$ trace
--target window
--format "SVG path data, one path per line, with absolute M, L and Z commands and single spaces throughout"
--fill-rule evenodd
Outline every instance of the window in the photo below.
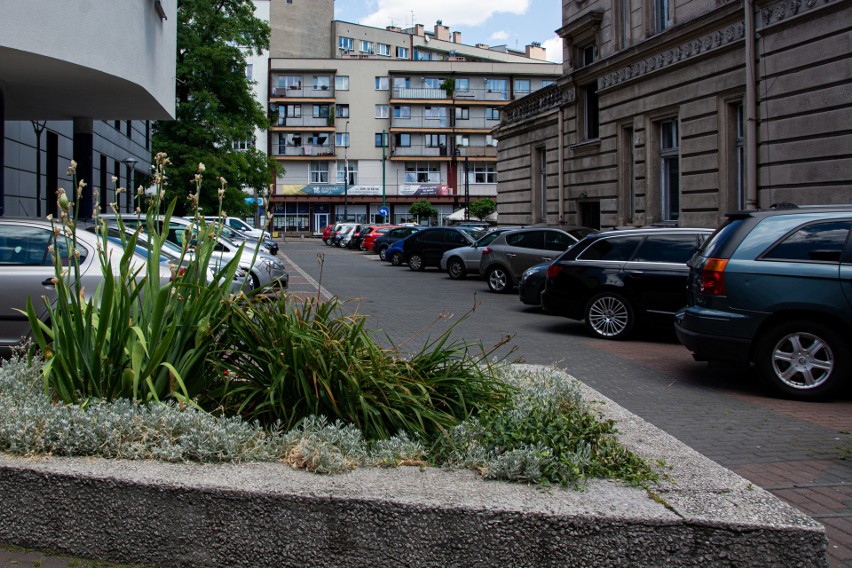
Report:
M 389 105 L 383 104 L 376 104 L 375 107 L 375 118 L 389 118 Z
M 440 88 L 441 82 L 442 84 L 442 79 L 433 77 L 424 77 L 423 80 L 423 88 L 436 89 Z
M 456 135 L 456 146 L 459 147 L 468 147 L 470 144 L 469 136 L 467 135 Z
M 455 107 L 455 120 L 469 120 L 469 107 Z
M 497 179 L 496 168 L 494 164 L 475 163 L 473 164 L 469 164 L 468 173 L 468 183 L 473 184 L 497 184 Z
M 564 252 L 572 245 L 573 245 L 576 241 L 566 234 L 556 231 L 545 231 L 544 238 L 544 248 L 548 250 Z
M 425 147 L 432 148 L 446 148 L 447 139 L 445 134 L 424 134 Z
M 245 151 L 251 148 L 255 147 L 255 141 L 252 137 L 252 139 L 246 140 L 234 141 L 232 144 L 232 149 L 240 151 Z
M 394 118 L 401 119 L 409 119 L 411 116 L 411 111 L 410 106 L 402 105 L 394 105 Z
M 313 104 L 312 107 L 312 118 L 329 118 L 330 114 L 330 105 L 326 104 Z
M 375 79 L 375 90 L 389 90 L 388 77 L 384 76 L 385 77 L 377 76 Z
M 278 105 L 278 115 L 277 126 L 283 126 L 287 125 L 287 118 L 301 118 L 302 105 L 297 104 Z
M 338 147 L 350 147 L 350 142 L 349 133 L 345 132 L 343 133 L 335 133 L 335 145 Z
M 251 81 L 253 80 L 253 64 L 246 64 L 245 69 L 245 75 L 248 80 Z
M 676 120 L 670 120 L 659 123 L 659 134 L 660 144 L 659 148 L 660 162 L 660 184 L 662 211 L 662 220 L 677 220 L 679 216 L 679 158 L 678 135 L 678 124 Z
M 848 220 L 833 221 L 812 223 L 800 228 L 772 248 L 760 258 L 764 260 L 775 260 L 809 262 L 822 262 L 839 263 L 852 223 Z
M 464 92 L 469 92 L 469 78 L 455 78 L 454 81 L 455 91 Z
M 343 51 L 348 53 L 354 51 L 354 42 L 353 38 L 349 37 L 339 36 L 338 39 L 338 48 Z
M 310 167 L 310 179 L 311 183 L 328 183 L 329 181 L 328 162 L 311 162 Z
M 410 88 L 410 77 L 393 77 L 393 87 L 396 91 L 396 89 L 405 89 Z
M 617 20 L 618 48 L 623 49 L 629 46 L 630 30 L 630 21 L 631 15 L 630 0 L 617 0 Z
M 331 82 L 329 76 L 313 76 L 313 90 L 329 90 Z
M 492 146 L 496 147 L 498 143 L 497 139 L 494 138 L 490 135 L 486 135 L 485 140 L 485 144 L 488 146 Z
M 501 95 L 504 99 L 508 97 L 507 86 L 507 80 L 503 79 L 486 79 L 486 91 L 489 93 L 496 93 Z
M 408 133 L 394 133 L 394 145 L 398 147 L 411 147 L 411 135 Z
M 364 40 L 360 40 L 359 46 L 362 53 L 366 53 L 370 54 L 374 53 L 373 42 Z
M 387 133 L 375 133 L 374 146 L 378 148 L 381 147 L 387 147 L 388 137 Z
M 653 0 L 654 33 L 659 33 L 665 30 L 669 24 L 669 20 L 670 0 Z
M 736 186 L 737 204 L 738 208 L 742 210 L 746 209 L 746 205 L 745 168 L 744 138 L 745 134 L 744 129 L 744 108 L 741 102 L 735 106 L 735 131 L 736 135 L 734 143 L 736 170 L 736 177 L 735 182 Z
M 349 76 L 344 76 L 335 76 L 335 91 L 349 91 Z
M 405 165 L 405 183 L 441 183 L 441 178 L 440 165 L 432 162 L 418 162 L 414 163 L 408 162 Z
M 684 264 L 689 260 L 700 244 L 697 235 L 649 235 L 642 244 L 632 260 L 636 262 L 652 262 Z
M 424 118 L 432 120 L 438 120 L 446 118 L 447 114 L 447 107 L 438 107 L 426 106 L 424 109 Z
M 487 107 L 485 110 L 486 116 L 486 120 L 499 120 L 500 118 L 499 113 L 499 109 L 495 107 Z
M 387 44 L 378 43 L 376 47 L 376 53 L 379 55 L 386 56 L 390 56 L 391 53 L 390 48 L 391 46 Z
M 506 244 L 513 247 L 533 249 L 544 249 L 544 231 L 537 231 L 525 231 L 506 235 Z
M 400 59 L 408 59 L 409 57 L 409 49 L 404 47 L 396 47 L 396 57 Z
M 278 87 L 280 88 L 294 90 L 302 88 L 302 76 L 297 76 L 283 75 L 278 77 Z
M 542 80 L 541 84 L 542 88 L 544 88 L 555 84 L 556 82 L 553 80 Z
M 577 48 L 577 53 L 576 57 L 577 67 L 584 67 L 592 64 L 597 58 L 596 44 L 590 43 Z
M 336 111 L 335 116 L 341 118 L 350 118 L 350 108 L 348 104 L 338 104 L 336 107 Z
M 597 241 L 590 246 L 578 256 L 578 260 L 629 261 L 632 257 L 634 252 L 643 239 L 643 236 L 632 236 L 628 237 L 618 237 L 601 239 Z
M 358 184 L 358 162 L 354 160 L 349 161 L 337 161 L 336 183 L 343 184 L 345 179 L 348 186 L 354 186 Z M 348 168 L 348 181 L 346 174 Z
M 526 79 L 515 79 L 514 82 L 514 90 L 516 94 L 521 95 L 530 93 L 530 80 Z
M 582 107 L 582 134 L 584 140 L 593 140 L 599 138 L 599 107 L 597 91 L 597 82 L 592 82 L 581 87 Z

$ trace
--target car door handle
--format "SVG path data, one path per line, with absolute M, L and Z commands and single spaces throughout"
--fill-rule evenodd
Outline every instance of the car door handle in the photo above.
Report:
M 55 286 L 53 277 L 49 278 L 48 278 L 43 281 L 42 282 L 42 286 Z
M 626 272 L 628 273 L 627 274 L 632 277 L 640 277 L 644 276 L 644 272 L 642 271 L 634 270 L 630 270 Z
M 552 257 L 548 257 L 544 256 L 546 257 L 541 257 L 541 260 L 544 261 L 548 262 L 552 261 Z
M 515 258 L 517 255 L 513 253 L 507 253 L 507 257 L 511 258 Z

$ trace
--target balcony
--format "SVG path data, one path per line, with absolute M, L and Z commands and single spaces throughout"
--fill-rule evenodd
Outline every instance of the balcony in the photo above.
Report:
M 285 127 L 289 128 L 293 127 L 316 128 L 333 128 L 333 121 L 328 117 L 315 117 L 311 116 L 293 117 L 286 117 L 278 116 L 278 117 L 274 125 L 275 128 L 280 127 Z
M 298 157 L 305 158 L 318 157 L 323 158 L 334 157 L 336 149 L 334 145 L 312 145 L 310 144 L 298 146 L 294 146 L 282 144 L 271 144 L 272 155 L 276 157 Z
M 393 147 L 391 153 L 393 157 L 448 157 L 450 153 L 446 146 L 434 147 L 428 147 L 422 144 L 413 144 L 410 146 L 399 146 Z
M 489 131 L 499 124 L 499 120 L 488 119 L 483 116 L 466 119 L 456 119 L 454 125 L 451 125 L 449 119 L 445 117 L 440 119 L 428 118 L 421 116 L 413 116 L 409 118 L 391 118 L 391 128 L 399 130 L 423 130 L 439 128 L 449 129 L 451 128 L 458 131 L 475 130 Z
M 310 99 L 323 98 L 330 99 L 334 98 L 334 90 L 328 86 L 316 86 L 312 87 L 306 86 L 292 86 L 288 87 L 272 87 L 271 98 L 283 98 L 294 99 L 301 98 Z
M 444 89 L 426 88 L 394 88 L 392 91 L 392 99 L 397 100 L 454 100 L 457 104 L 460 102 L 477 102 L 510 101 L 509 90 L 470 89 L 464 90 L 455 90 L 451 97 Z

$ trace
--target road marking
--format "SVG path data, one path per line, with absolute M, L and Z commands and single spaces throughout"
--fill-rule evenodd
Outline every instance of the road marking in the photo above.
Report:
M 320 286 L 319 283 L 294 262 L 283 252 L 279 251 L 279 253 L 289 265 L 299 273 L 302 277 L 306 279 L 309 284 L 314 287 L 315 290 L 319 290 L 321 298 L 326 300 L 331 298 L 334 296 L 325 288 Z

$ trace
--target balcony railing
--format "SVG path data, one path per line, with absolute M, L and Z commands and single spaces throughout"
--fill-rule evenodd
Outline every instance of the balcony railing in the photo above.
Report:
M 274 125 L 278 127 L 320 127 L 333 126 L 332 121 L 329 117 L 314 117 L 310 116 L 294 117 L 286 117 L 278 116 L 277 120 Z
M 272 88 L 271 96 L 278 98 L 334 98 L 334 91 L 331 87 L 325 86 L 318 86 L 314 87 L 306 86 L 291 86 L 289 87 L 276 87 Z
M 454 99 L 457 103 L 461 101 L 506 101 L 510 100 L 509 94 L 508 90 L 471 89 L 465 90 L 455 90 L 451 97 L 444 89 L 426 88 L 394 88 L 392 94 L 393 99 L 404 99 L 415 100 L 420 99 L 445 100 Z
M 429 157 L 434 157 L 449 156 L 450 153 L 447 147 L 430 147 L 420 144 L 408 146 L 397 146 L 392 149 L 392 156 L 406 156 Z
M 303 156 L 307 157 L 314 156 L 333 156 L 335 153 L 335 145 L 309 145 L 293 146 L 282 144 L 273 144 L 271 147 L 273 156 Z
M 449 118 L 435 119 L 427 118 L 420 116 L 414 116 L 409 118 L 391 118 L 391 128 L 407 128 L 418 129 L 441 128 L 451 128 Z M 454 129 L 476 129 L 489 130 L 495 127 L 499 124 L 499 120 L 488 119 L 483 116 L 466 119 L 455 119 Z

